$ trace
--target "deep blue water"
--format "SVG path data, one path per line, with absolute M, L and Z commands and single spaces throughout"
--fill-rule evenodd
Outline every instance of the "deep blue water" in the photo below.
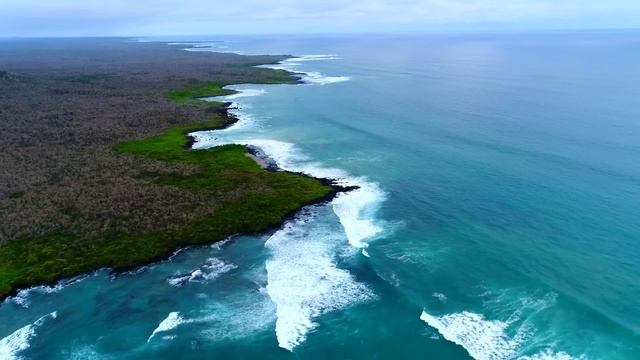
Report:
M 396 37 L 387 36 L 314 38 L 278 37 L 209 38 L 220 41 L 200 50 L 299 55 L 279 66 L 306 73 L 307 85 L 243 85 L 234 87 L 244 92 L 231 98 L 239 107 L 240 124 L 225 131 L 197 134 L 199 148 L 232 141 L 258 146 L 283 168 L 337 178 L 362 188 L 323 206 L 311 207 L 276 233 L 234 238 L 222 245 L 182 251 L 170 260 L 112 280 L 104 271 L 58 289 L 37 289 L 0 304 L 0 358 L 68 359 L 151 358 L 336 358 L 529 359 L 636 359 L 640 347 L 640 33 L 552 33 L 544 34 Z

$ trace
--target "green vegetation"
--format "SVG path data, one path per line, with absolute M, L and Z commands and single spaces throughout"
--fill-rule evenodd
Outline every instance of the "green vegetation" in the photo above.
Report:
M 140 140 L 122 142 L 113 148 L 118 152 L 167 162 L 190 164 L 200 170 L 192 174 L 146 174 L 142 180 L 195 192 L 202 195 L 202 201 L 209 201 L 215 204 L 213 212 L 184 226 L 175 229 L 137 233 L 111 233 L 96 241 L 88 241 L 77 235 L 60 231 L 37 237 L 23 236 L 0 247 L 0 298 L 9 295 L 17 289 L 43 283 L 50 283 L 65 277 L 69 277 L 104 267 L 123 270 L 167 256 L 179 247 L 209 243 L 222 240 L 234 234 L 259 232 L 278 225 L 288 216 L 305 205 L 325 198 L 335 191 L 331 186 L 324 184 L 319 180 L 290 172 L 271 172 L 261 168 L 256 162 L 247 156 L 247 148 L 240 145 L 227 145 L 205 150 L 187 150 L 187 133 L 201 129 L 221 128 L 232 121 L 221 113 L 213 113 L 207 120 L 194 124 L 176 126 L 165 130 L 163 134 Z M 180 103 L 212 105 L 194 98 L 223 94 L 228 92 L 215 83 L 204 83 L 168 92 L 166 97 Z M 75 209 L 65 209 L 65 215 L 75 216 Z
M 216 102 L 212 102 L 201 100 L 201 98 L 219 96 L 230 95 L 236 93 L 236 91 L 222 88 L 225 85 L 212 82 L 204 82 L 195 84 L 179 89 L 169 91 L 164 95 L 167 99 L 180 104 L 188 104 L 205 105 L 212 106 L 219 105 L 222 103 Z

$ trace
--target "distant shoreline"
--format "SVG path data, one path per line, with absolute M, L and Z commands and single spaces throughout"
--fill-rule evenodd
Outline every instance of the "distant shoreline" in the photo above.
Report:
M 161 187 L 168 186 L 173 190 L 198 194 L 199 201 L 214 201 L 215 211 L 183 225 L 170 225 L 165 229 L 137 233 L 112 231 L 94 240 L 85 240 L 84 235 L 62 230 L 33 236 L 23 236 L 0 245 L 0 301 L 15 295 L 22 290 L 43 285 L 54 285 L 63 280 L 106 268 L 117 274 L 168 258 L 178 250 L 189 246 L 209 244 L 224 240 L 234 235 L 263 233 L 276 230 L 293 217 L 304 207 L 330 201 L 339 193 L 353 190 L 357 188 L 340 186 L 333 179 L 318 179 L 305 174 L 283 171 L 273 166 L 263 166 L 268 163 L 249 147 L 241 145 L 224 145 L 205 150 L 191 150 L 194 140 L 189 134 L 195 131 L 224 129 L 234 124 L 239 120 L 228 112 L 231 103 L 204 102 L 201 98 L 232 94 L 234 90 L 224 89 L 226 85 L 252 83 L 297 84 L 301 81 L 292 72 L 269 69 L 257 69 L 258 65 L 274 64 L 271 62 L 253 62 L 238 75 L 234 75 L 235 69 L 228 70 L 232 76 L 247 76 L 246 73 L 259 72 L 262 77 L 221 82 L 215 78 L 204 81 L 187 80 L 188 85 L 165 92 L 165 98 L 180 107 L 199 113 L 203 120 L 166 127 L 163 133 L 139 139 L 120 142 L 113 147 L 116 154 L 166 163 L 169 169 L 160 172 L 143 174 L 139 181 Z M 184 175 L 172 173 L 171 167 L 182 164 L 195 168 Z M 204 57 L 242 59 L 251 57 L 237 55 L 208 53 Z M 202 57 L 199 53 L 182 51 L 189 56 Z M 68 85 L 71 90 L 77 89 L 76 82 Z M 82 222 L 82 209 L 78 209 L 79 221 Z

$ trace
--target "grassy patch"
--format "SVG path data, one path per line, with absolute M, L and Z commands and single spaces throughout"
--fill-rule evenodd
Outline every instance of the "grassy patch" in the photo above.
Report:
M 236 91 L 229 89 L 224 89 L 222 84 L 211 82 L 204 82 L 191 85 L 183 88 L 171 90 L 165 93 L 165 97 L 170 100 L 180 104 L 190 104 L 214 106 L 221 105 L 221 103 L 202 100 L 200 98 L 230 95 L 236 93 Z
M 176 249 L 184 246 L 210 243 L 224 239 L 233 234 L 258 232 L 280 224 L 285 218 L 305 205 L 326 197 L 334 189 L 318 180 L 289 172 L 270 172 L 263 169 L 246 155 L 247 147 L 239 145 L 227 145 L 205 150 L 191 150 L 186 148 L 187 134 L 195 130 L 217 128 L 227 125 L 230 119 L 215 112 L 205 121 L 199 123 L 172 127 L 160 135 L 144 139 L 119 143 L 113 149 L 118 152 L 168 162 L 194 164 L 201 170 L 191 175 L 169 174 L 148 174 L 146 180 L 166 186 L 170 186 L 201 194 L 202 200 L 215 204 L 213 212 L 178 229 L 140 233 L 111 233 L 96 241 L 88 241 L 74 234 L 58 232 L 36 237 L 23 236 L 0 247 L 0 298 L 8 295 L 17 289 L 43 283 L 50 283 L 62 278 L 73 276 L 104 267 L 122 270 L 146 263 L 166 256 Z M 216 91 L 226 91 L 215 84 L 207 83 L 169 92 L 167 97 L 182 103 L 190 103 L 193 97 L 212 95 Z M 65 214 L 74 217 L 75 209 L 69 208 Z

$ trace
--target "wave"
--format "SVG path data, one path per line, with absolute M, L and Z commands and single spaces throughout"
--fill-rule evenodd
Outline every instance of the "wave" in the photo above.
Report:
M 187 314 L 178 312 L 170 312 L 165 319 L 160 322 L 148 338 L 147 343 L 160 335 L 162 340 L 170 340 L 176 338 L 177 333 L 169 333 L 182 325 L 196 325 L 189 332 L 190 336 L 197 332 L 204 336 L 209 340 L 218 341 L 222 340 L 243 338 L 264 330 L 273 325 L 275 318 L 275 306 L 265 290 L 257 290 L 236 295 L 209 298 L 212 302 L 207 302 L 204 308 Z
M 0 359 L 9 360 L 16 360 L 21 359 L 19 354 L 29 348 L 31 339 L 36 336 L 36 330 L 44 324 L 47 320 L 57 318 L 57 312 L 53 312 L 40 318 L 33 323 L 25 326 L 17 330 L 8 336 L 0 340 Z
M 490 321 L 485 319 L 482 315 L 466 311 L 437 317 L 429 314 L 424 310 L 419 318 L 435 329 L 446 339 L 461 346 L 476 360 L 494 360 L 511 359 L 517 354 L 517 350 L 524 340 L 524 334 L 520 333 L 513 337 L 509 337 L 505 332 L 509 326 L 509 323 L 501 321 Z
M 576 358 L 564 352 L 555 352 L 549 348 L 533 355 L 521 355 L 520 353 L 525 343 L 536 331 L 521 323 L 522 312 L 518 311 L 506 321 L 494 320 L 487 320 L 483 315 L 467 311 L 438 316 L 429 315 L 424 309 L 419 318 L 438 331 L 440 335 L 447 340 L 463 347 L 471 357 L 477 360 L 504 360 L 508 359 L 531 360 L 561 360 L 584 359 L 584 355 Z
M 267 276 L 266 292 L 276 307 L 276 335 L 279 346 L 290 351 L 303 342 L 309 332 L 319 325 L 314 320 L 322 314 L 376 298 L 375 294 L 364 284 L 356 281 L 348 271 L 337 267 L 337 254 L 345 254 L 346 249 L 360 249 L 366 257 L 368 242 L 381 234 L 385 227 L 374 215 L 386 196 L 379 186 L 363 177 L 355 177 L 340 169 L 328 167 L 309 158 L 294 144 L 277 140 L 258 138 L 246 131 L 256 124 L 254 119 L 243 110 L 242 95 L 234 97 L 234 108 L 229 111 L 241 120 L 232 127 L 222 130 L 191 133 L 195 141 L 194 148 L 201 149 L 232 143 L 241 144 L 259 149 L 261 154 L 283 170 L 302 173 L 319 178 L 332 178 L 341 186 L 358 186 L 357 190 L 338 195 L 329 206 L 314 207 L 305 216 L 288 222 L 268 239 L 264 245 L 272 254 L 266 262 Z M 330 55 L 315 55 L 285 60 L 279 64 L 265 67 L 290 69 L 299 65 L 299 61 L 310 61 L 328 59 Z M 327 77 L 318 73 L 302 72 L 311 84 L 326 84 L 349 79 L 345 77 Z M 338 217 L 339 224 L 335 222 L 334 217 L 326 215 L 331 211 Z M 262 93 L 248 91 L 249 96 L 254 96 Z M 319 210 L 328 213 L 321 216 Z
M 179 312 L 171 312 L 156 328 L 152 333 L 147 340 L 149 343 L 155 335 L 159 333 L 166 332 L 174 329 L 185 322 L 185 321 Z
M 334 212 L 338 217 L 350 244 L 356 248 L 365 249 L 368 245 L 368 241 L 382 234 L 385 227 L 382 222 L 375 217 L 375 213 L 387 197 L 377 183 L 371 182 L 363 177 L 353 177 L 341 169 L 325 167 L 320 163 L 312 161 L 297 148 L 294 144 L 270 139 L 245 139 L 233 136 L 233 132 L 238 130 L 234 127 L 219 131 L 197 132 L 190 134 L 195 139 L 194 148 L 201 149 L 232 143 L 241 144 L 258 148 L 281 169 L 289 171 L 303 173 L 314 177 L 335 179 L 338 184 L 346 187 L 357 186 L 358 189 L 345 193 L 340 194 L 331 202 Z M 240 119 L 244 118 L 243 113 L 235 113 Z
M 271 251 L 271 256 L 266 263 L 268 277 L 267 292 L 276 306 L 276 334 L 279 346 L 290 351 L 305 340 L 306 334 L 317 326 L 313 319 L 323 314 L 374 298 L 374 294 L 363 284 L 356 281 L 348 271 L 338 268 L 334 257 L 340 247 L 342 238 L 329 224 L 325 224 L 314 215 L 291 221 L 269 238 L 265 245 Z
M 221 260 L 216 258 L 208 258 L 202 266 L 185 274 L 179 274 L 171 277 L 166 281 L 173 286 L 181 286 L 188 282 L 197 282 L 204 283 L 215 280 L 223 274 L 228 272 L 237 268 L 236 264 L 228 264 Z
M 248 97 L 258 96 L 262 95 L 266 93 L 265 89 L 243 89 L 243 90 L 231 95 L 224 96 L 223 99 L 226 100 L 234 100 L 239 98 Z
M 302 72 L 303 76 L 300 78 L 303 82 L 316 84 L 323 85 L 352 80 L 347 76 L 326 76 L 318 72 Z
M 342 58 L 338 56 L 333 54 L 309 54 L 291 58 L 290 60 L 294 62 L 299 61 L 315 61 L 334 60 L 338 60 Z
M 303 55 L 303 56 L 286 59 L 279 62 L 277 64 L 261 65 L 258 67 L 287 71 L 292 72 L 299 76 L 301 81 L 308 84 L 325 85 L 351 80 L 351 78 L 347 76 L 328 76 L 316 71 L 302 71 L 296 68 L 301 65 L 301 62 L 310 61 L 319 61 L 339 59 L 339 57 L 332 55 Z
M 524 356 L 517 358 L 520 360 L 568 360 L 581 359 L 585 359 L 584 355 L 576 358 L 564 352 L 555 352 L 550 349 L 546 350 L 541 352 L 530 356 Z
M 312 161 L 297 148 L 294 144 L 270 139 L 236 139 L 231 142 L 260 148 L 267 157 L 275 162 L 278 167 L 284 170 L 303 173 L 314 177 L 334 179 L 338 184 L 346 187 L 357 186 L 358 189 L 348 192 L 339 194 L 331 203 L 333 210 L 338 217 L 350 244 L 356 248 L 365 249 L 368 245 L 367 241 L 383 233 L 384 227 L 379 220 L 375 218 L 375 213 L 386 198 L 386 194 L 381 190 L 378 184 L 369 181 L 363 177 L 354 177 L 340 169 L 325 167 L 320 163 Z M 201 137 L 196 137 L 197 141 L 203 140 Z
M 83 275 L 79 276 L 69 279 L 60 280 L 57 284 L 51 286 L 47 285 L 42 285 L 29 288 L 21 290 L 14 296 L 8 297 L 4 302 L 12 302 L 17 305 L 24 308 L 28 308 L 31 304 L 30 298 L 32 294 L 49 294 L 56 293 L 67 287 L 77 283 L 93 275 L 94 274 L 88 275 Z M 101 272 L 99 270 L 93 273 Z

